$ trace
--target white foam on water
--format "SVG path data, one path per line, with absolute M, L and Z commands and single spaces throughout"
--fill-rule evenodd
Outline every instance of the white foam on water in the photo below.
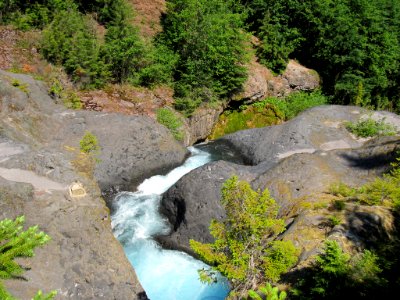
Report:
M 114 234 L 123 245 L 127 256 L 134 268 L 139 279 L 149 298 L 154 300 L 222 300 L 228 295 L 229 288 L 225 279 L 220 277 L 217 284 L 208 285 L 201 283 L 199 279 L 198 270 L 207 267 L 203 262 L 197 260 L 183 252 L 162 249 L 151 237 L 155 235 L 167 234 L 169 230 L 168 222 L 158 213 L 158 209 L 162 194 L 166 191 L 183 176 L 192 170 L 205 164 L 212 159 L 210 154 L 204 151 L 190 147 L 191 155 L 182 166 L 178 167 L 164 176 L 158 175 L 147 179 L 138 187 L 138 191 L 134 193 L 124 192 L 117 195 L 115 201 L 115 211 L 112 216 L 112 223 Z
M 176 168 L 164 176 L 160 175 L 157 175 L 145 180 L 138 188 L 138 192 L 142 193 L 143 195 L 147 195 L 156 194 L 160 195 L 165 192 L 175 183 L 183 176 L 188 173 L 192 170 L 205 164 L 211 160 L 211 156 L 209 153 L 200 150 L 193 147 L 188 147 L 192 154 L 185 162 L 183 165 Z

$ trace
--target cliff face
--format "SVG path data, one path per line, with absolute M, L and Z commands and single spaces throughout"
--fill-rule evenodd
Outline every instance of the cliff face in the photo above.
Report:
M 122 116 L 114 114 L 67 110 L 48 95 L 46 86 L 28 76 L 0 71 L 0 218 L 14 218 L 19 215 L 25 215 L 27 226 L 37 225 L 52 237 L 52 241 L 37 251 L 36 257 L 20 262 L 31 269 L 26 274 L 27 281 L 7 281 L 7 286 L 14 295 L 23 299 L 30 299 L 37 290 L 57 290 L 61 298 L 82 299 L 146 299 L 145 294 L 138 281 L 134 271 L 125 256 L 122 247 L 112 234 L 108 208 L 101 196 L 101 190 L 133 189 L 144 177 L 169 170 L 179 164 L 185 159 L 187 152 L 171 135 L 168 130 L 148 117 L 138 116 Z M 79 152 L 79 141 L 88 130 L 99 139 L 100 152 L 97 156 L 99 161 L 96 165 Z M 86 194 L 79 198 L 70 193 L 67 188 L 76 181 L 82 182 Z

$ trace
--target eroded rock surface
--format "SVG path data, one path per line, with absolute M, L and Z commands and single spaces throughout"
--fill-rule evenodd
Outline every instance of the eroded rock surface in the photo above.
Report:
M 237 175 L 239 179 L 249 181 L 254 188 L 268 189 L 281 207 L 280 215 L 286 218 L 298 214 L 304 201 L 312 203 L 321 201 L 331 185 L 340 181 L 353 186 L 358 186 L 370 180 L 386 171 L 390 162 L 394 160 L 396 153 L 400 148 L 400 136 L 384 137 L 368 140 L 356 138 L 345 129 L 344 122 L 356 120 L 369 113 L 360 108 L 340 106 L 322 106 L 308 110 L 285 124 L 262 128 L 242 131 L 226 136 L 215 142 L 227 143 L 243 156 L 247 166 L 220 161 L 211 163 L 193 171 L 185 176 L 166 192 L 162 200 L 161 212 L 167 216 L 173 227 L 171 236 L 159 238 L 165 245 L 190 252 L 189 239 L 194 239 L 204 242 L 213 241 L 208 229 L 211 219 L 220 219 L 224 217 L 224 211 L 220 204 L 220 190 L 224 181 L 233 175 Z M 376 112 L 373 116 L 387 116 L 387 121 L 395 125 L 399 122 L 400 117 L 389 113 Z
M 149 176 L 160 173 L 164 173 L 182 162 L 186 157 L 188 152 L 181 144 L 174 140 L 168 130 L 149 117 L 120 115 L 113 113 L 103 113 L 84 111 L 73 111 L 56 104 L 47 94 L 47 89 L 42 83 L 34 80 L 28 76 L 0 71 L 3 89 L 2 96 L 1 127 L 4 135 L 13 141 L 19 141 L 23 144 L 31 147 L 30 155 L 18 156 L 18 160 L 7 165 L 18 164 L 15 166 L 32 165 L 36 172 L 61 180 L 65 180 L 68 184 L 73 180 L 74 174 L 68 173 L 75 172 L 69 162 L 74 159 L 79 148 L 79 142 L 87 130 L 97 136 L 100 148 L 98 155 L 99 162 L 95 167 L 94 176 L 103 191 L 113 188 L 120 189 L 134 189 L 138 183 Z M 17 87 L 10 87 L 12 80 L 17 80 L 27 89 L 27 93 Z
M 189 146 L 199 141 L 205 140 L 210 134 L 220 115 L 223 111 L 223 106 L 213 108 L 208 108 L 202 107 L 195 111 L 193 115 L 188 118 L 185 125 L 186 129 L 185 145 Z
M 27 226 L 39 225 L 40 229 L 50 235 L 52 239 L 48 244 L 36 250 L 35 257 L 21 261 L 22 266 L 31 268 L 23 274 L 27 280 L 9 280 L 5 282 L 9 291 L 19 299 L 32 299 L 38 289 L 46 291 L 57 290 L 60 299 L 147 299 L 144 292 L 139 283 L 134 272 L 124 254 L 121 246 L 112 235 L 108 209 L 99 195 L 82 197 L 78 200 L 71 198 L 66 191 L 57 191 L 50 189 L 38 189 L 27 183 L 17 183 L 0 178 L 0 219 L 9 218 L 25 215 Z
M 77 299 L 147 299 L 146 295 L 139 283 L 134 272 L 119 243 L 112 234 L 108 209 L 105 202 L 101 197 L 102 190 L 134 189 L 145 177 L 164 172 L 180 164 L 186 157 L 187 151 L 180 143 L 176 142 L 167 129 L 148 117 L 120 115 L 109 113 L 67 110 L 47 95 L 47 89 L 44 84 L 25 75 L 0 71 L 0 219 L 25 215 L 27 226 L 37 225 L 52 237 L 52 241 L 39 250 L 34 258 L 22 261 L 23 265 L 32 268 L 25 274 L 28 281 L 8 281 L 7 286 L 13 295 L 22 299 L 31 299 L 38 290 L 57 290 L 60 298 Z M 87 156 L 80 154 L 79 142 L 87 130 L 98 137 L 100 151 L 96 155 L 100 162 L 93 164 Z M 71 197 L 67 188 L 75 181 L 80 181 L 87 194 L 77 198 Z

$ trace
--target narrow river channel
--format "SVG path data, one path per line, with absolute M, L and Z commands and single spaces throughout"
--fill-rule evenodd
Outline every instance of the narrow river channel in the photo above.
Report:
M 168 234 L 169 228 L 167 221 L 158 212 L 159 205 L 162 195 L 166 191 L 183 176 L 192 170 L 218 158 L 202 147 L 190 147 L 191 156 L 181 165 L 164 176 L 157 175 L 145 180 L 138 188 L 136 192 L 122 192 L 117 195 L 114 202 L 114 211 L 112 215 L 112 223 L 114 234 L 124 247 L 125 252 L 150 300 L 222 300 L 228 295 L 229 288 L 225 279 L 221 277 L 216 284 L 202 284 L 199 280 L 198 270 L 207 267 L 204 263 L 182 252 L 162 249 L 151 237 L 162 234 Z

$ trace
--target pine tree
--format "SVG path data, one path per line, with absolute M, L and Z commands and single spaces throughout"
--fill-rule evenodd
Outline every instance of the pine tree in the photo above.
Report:
M 214 271 L 219 272 L 229 280 L 232 288 L 230 297 L 242 296 L 246 295 L 248 290 L 256 288 L 267 280 L 272 281 L 279 281 L 279 276 L 295 264 L 297 260 L 297 250 L 290 241 L 276 241 L 276 236 L 285 230 L 284 220 L 277 218 L 278 206 L 267 189 L 263 192 L 253 190 L 248 182 L 241 181 L 235 176 L 226 181 L 222 189 L 222 200 L 227 216 L 225 220 L 221 221 L 213 220 L 210 226 L 210 232 L 216 240 L 210 244 L 204 244 L 190 239 L 190 247 L 207 263 L 212 266 L 214 270 L 201 270 L 200 279 L 209 282 L 216 279 Z
M 50 241 L 50 237 L 43 232 L 38 232 L 38 226 L 29 227 L 27 230 L 23 231 L 23 227 L 25 220 L 24 216 L 20 216 L 13 220 L 7 219 L 0 221 L 0 299 L 5 299 L 9 300 L 14 299 L 11 294 L 7 292 L 1 280 L 10 279 L 23 279 L 22 275 L 24 271 L 24 268 L 13 260 L 19 257 L 30 257 L 34 256 L 34 249 Z M 47 295 L 42 295 L 40 290 L 34 299 L 52 299 L 56 293 L 54 291 Z

